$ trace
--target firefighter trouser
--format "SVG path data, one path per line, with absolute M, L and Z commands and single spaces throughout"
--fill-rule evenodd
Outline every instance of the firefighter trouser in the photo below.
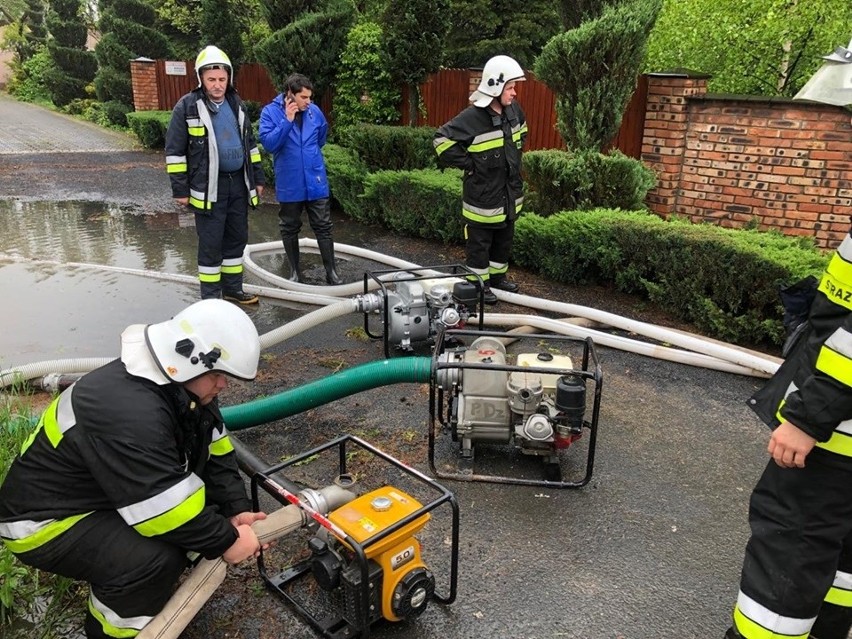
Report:
M 301 217 L 303 209 L 307 210 L 309 223 L 317 240 L 332 239 L 332 232 L 333 224 L 331 219 L 330 204 L 330 198 L 322 198 L 303 202 L 280 202 L 279 219 L 279 227 L 282 239 L 285 243 L 289 239 L 297 239 L 302 226 L 302 221 Z
M 195 219 L 198 238 L 198 263 L 201 294 L 202 299 L 220 297 L 223 289 L 227 294 L 242 291 L 243 269 L 243 253 L 248 240 L 248 194 L 243 169 L 232 173 L 219 173 L 217 199 L 210 210 L 196 212 Z
M 514 220 L 508 220 L 502 223 L 491 226 L 467 224 L 465 228 L 466 250 L 466 266 L 479 275 L 487 282 L 489 277 L 506 274 L 508 267 L 508 262 L 512 246 L 514 231 Z
M 752 495 L 749 516 L 752 534 L 746 548 L 739 595 L 734 614 L 734 626 L 745 639 L 805 638 L 812 632 L 817 639 L 846 639 L 852 617 L 852 468 L 826 465 L 817 450 L 808 455 L 805 468 L 783 469 L 770 460 Z
M 88 582 L 91 587 L 85 624 L 86 636 L 90 639 L 99 639 L 135 636 L 148 621 L 161 610 L 172 594 L 179 577 L 188 564 L 186 553 L 180 549 L 157 539 L 143 537 L 132 528 L 114 511 L 99 511 L 87 516 L 53 540 L 31 551 L 17 555 L 22 562 L 45 571 Z

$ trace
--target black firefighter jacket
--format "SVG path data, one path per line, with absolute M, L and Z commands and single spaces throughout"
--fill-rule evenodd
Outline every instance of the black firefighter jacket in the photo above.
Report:
M 126 523 L 144 536 L 154 537 L 212 559 L 219 556 L 237 540 L 238 534 L 227 518 L 251 508 L 216 401 L 202 408 L 179 384 L 158 385 L 148 380 L 130 375 L 119 359 L 89 373 L 65 390 L 45 411 L 36 430 L 13 463 L 0 490 L 0 535 L 12 552 L 23 553 L 45 544 L 94 511 L 116 510 Z
M 811 454 L 829 463 L 852 465 L 852 236 L 847 235 L 823 274 L 809 316 L 808 325 L 775 375 L 749 400 L 749 404 L 764 421 L 774 429 L 784 418 L 816 439 L 818 443 Z
M 174 198 L 188 197 L 190 206 L 201 211 L 210 210 L 217 199 L 219 157 L 211 117 L 202 88 L 198 88 L 182 97 L 174 107 L 165 139 L 166 163 Z M 256 144 L 246 108 L 233 88 L 229 87 L 226 93 L 226 98 L 238 120 L 244 151 L 244 175 L 250 203 L 255 208 L 259 201 L 256 186 L 265 184 L 260 152 Z
M 518 103 L 514 102 L 503 109 L 503 114 L 498 114 L 489 107 L 485 108 L 470 106 L 437 130 L 433 143 L 441 166 L 463 169 L 462 215 L 468 223 L 484 225 L 502 224 L 507 220 L 514 220 L 523 208 L 523 183 L 521 175 L 522 148 L 528 131 L 524 113 Z

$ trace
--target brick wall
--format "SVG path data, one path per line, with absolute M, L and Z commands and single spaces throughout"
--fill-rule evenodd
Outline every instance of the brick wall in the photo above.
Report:
M 135 110 L 138 111 L 155 110 L 159 109 L 159 94 L 157 82 L 157 74 L 156 61 L 145 58 L 139 58 L 131 61 L 131 74 L 133 95 Z
M 840 107 L 780 99 L 706 95 L 706 76 L 676 76 L 650 75 L 642 159 L 658 173 L 659 186 L 648 195 L 649 208 L 664 217 L 676 212 L 696 222 L 708 222 L 735 228 L 754 225 L 762 229 L 776 229 L 788 235 L 811 236 L 824 248 L 836 247 L 849 230 L 852 207 L 852 125 L 849 113 Z

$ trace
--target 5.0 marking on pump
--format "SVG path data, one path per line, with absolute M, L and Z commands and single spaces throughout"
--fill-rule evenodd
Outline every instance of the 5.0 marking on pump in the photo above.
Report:
M 391 557 L 390 565 L 393 570 L 395 570 L 407 563 L 411 561 L 415 558 L 415 549 L 413 545 L 411 545 Z

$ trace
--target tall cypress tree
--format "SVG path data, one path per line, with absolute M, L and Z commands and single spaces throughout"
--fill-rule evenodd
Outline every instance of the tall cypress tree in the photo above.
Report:
M 171 57 L 172 48 L 166 37 L 152 28 L 156 19 L 155 9 L 141 0 L 101 0 L 99 6 L 101 13 L 99 25 L 102 36 L 95 48 L 95 53 L 99 66 L 95 79 L 95 87 L 98 99 L 104 102 L 115 101 L 131 107 L 133 103 L 130 68 L 130 60 L 142 56 L 154 59 Z
M 86 49 L 87 27 L 83 17 L 83 0 L 51 0 L 46 20 L 46 24 L 49 35 L 47 46 L 54 66 L 45 73 L 44 82 L 50 92 L 52 100 L 57 106 L 63 106 L 78 98 L 84 98 L 86 94 L 86 86 L 94 77 L 97 67 L 97 62 L 93 53 Z

